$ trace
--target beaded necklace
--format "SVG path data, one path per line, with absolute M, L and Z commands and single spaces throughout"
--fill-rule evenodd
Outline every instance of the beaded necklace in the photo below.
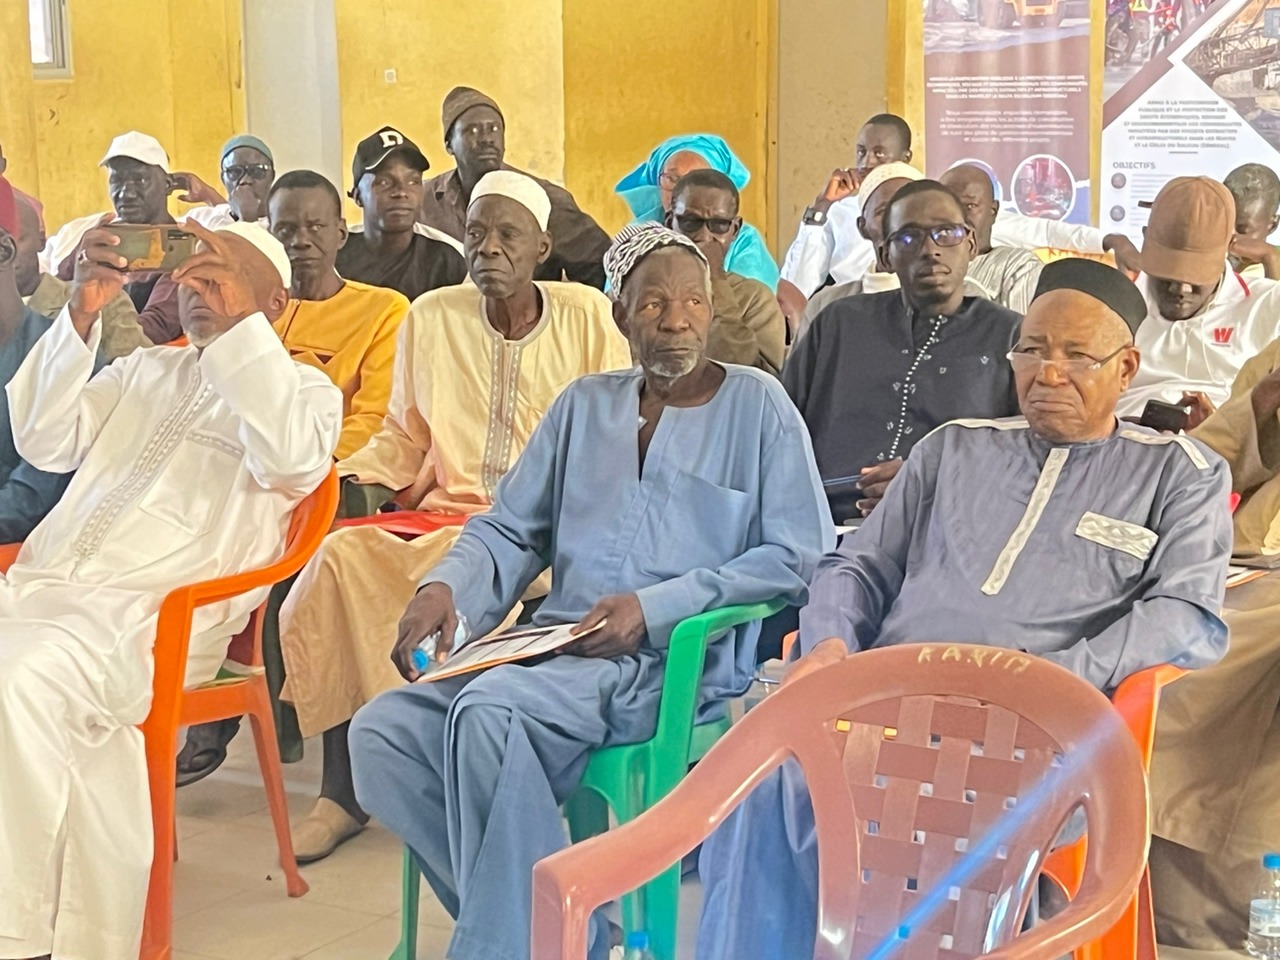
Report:
M 907 417 L 909 398 L 914 390 L 914 377 L 922 361 L 929 358 L 929 350 L 937 343 L 942 326 L 947 322 L 948 317 L 938 316 L 933 319 L 929 336 L 916 354 L 901 385 L 902 400 L 894 437 L 887 456 L 881 458 L 891 460 L 896 458 L 903 436 L 908 432 Z

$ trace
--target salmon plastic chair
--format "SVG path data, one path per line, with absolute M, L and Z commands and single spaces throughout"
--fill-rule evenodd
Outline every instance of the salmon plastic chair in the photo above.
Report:
M 759 783 L 791 759 L 803 770 L 813 804 L 819 859 L 816 960 L 965 960 L 979 955 L 1004 960 L 1055 960 L 1103 934 L 1123 913 L 1143 873 L 1148 849 L 1148 795 L 1139 752 L 1119 715 L 1102 694 L 1060 666 L 1008 650 L 972 645 L 904 645 L 868 651 L 801 678 L 768 697 L 723 737 L 668 796 L 630 823 L 545 858 L 534 867 L 532 955 L 540 960 L 583 960 L 592 912 L 668 868 L 710 835 Z M 1078 895 L 1061 913 L 1020 933 L 1043 858 L 1077 806 L 1089 818 L 1090 840 Z
M 1144 772 L 1149 773 L 1155 735 L 1156 718 L 1162 689 L 1188 672 L 1172 665 L 1160 665 L 1133 674 L 1122 682 L 1112 697 L 1112 705 L 1124 721 L 1140 751 Z M 1145 870 L 1138 890 L 1118 923 L 1101 938 L 1081 946 L 1075 951 L 1074 960 L 1156 960 L 1157 956 L 1149 874 Z M 1087 841 L 1082 838 L 1075 843 L 1051 852 L 1045 860 L 1044 875 L 1071 899 L 1079 889 L 1084 869 Z M 783 643 L 783 661 L 787 660 L 798 635 L 794 631 L 785 637 Z
M 1101 937 L 1075 950 L 1075 960 L 1156 960 L 1157 955 L 1149 873 L 1145 869 L 1138 889 L 1119 921 Z M 1144 772 L 1149 772 L 1155 736 L 1156 719 L 1161 693 L 1164 687 L 1185 675 L 1184 669 L 1170 665 L 1160 665 L 1133 674 L 1122 682 L 1112 697 L 1112 704 L 1129 730 L 1140 751 Z M 1074 897 L 1079 887 L 1086 855 L 1087 837 L 1073 844 L 1055 851 L 1046 859 L 1044 873 L 1069 897 Z
M 172 956 L 172 875 L 175 856 L 175 760 L 179 727 L 249 714 L 289 895 L 299 898 L 309 889 L 298 870 L 293 852 L 282 773 L 267 682 L 262 670 L 261 641 L 263 605 L 253 611 L 246 631 L 253 640 L 250 675 L 184 689 L 184 679 L 194 609 L 278 583 L 300 570 L 319 546 L 332 523 L 338 501 L 338 478 L 333 470 L 320 486 L 300 503 L 293 513 L 284 554 L 273 564 L 254 571 L 178 588 L 167 595 L 160 607 L 154 652 L 155 664 L 152 708 L 143 726 L 155 841 L 140 960 L 169 960 Z

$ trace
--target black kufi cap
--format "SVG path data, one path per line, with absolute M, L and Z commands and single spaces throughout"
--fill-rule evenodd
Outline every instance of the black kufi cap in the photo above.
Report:
M 1101 302 L 1119 316 L 1134 334 L 1149 312 L 1143 296 L 1134 283 L 1122 272 L 1098 261 L 1079 258 L 1068 258 L 1051 262 L 1043 268 L 1032 302 L 1055 290 L 1074 290 L 1079 291 Z

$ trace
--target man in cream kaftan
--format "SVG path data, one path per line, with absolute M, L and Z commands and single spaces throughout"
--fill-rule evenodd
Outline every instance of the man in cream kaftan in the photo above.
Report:
M 341 394 L 320 372 L 293 363 L 262 310 L 278 313 L 286 301 L 288 263 L 282 248 L 261 228 L 238 224 L 216 235 L 200 231 L 208 248 L 189 262 L 180 295 L 184 328 L 196 347 L 140 349 L 91 377 L 102 328 L 97 314 L 113 281 L 101 279 L 118 262 L 101 230 L 87 235 L 71 303 L 37 344 L 7 388 L 15 441 L 24 458 L 42 470 L 76 473 L 61 501 L 31 535 L 0 587 L 0 959 L 52 956 L 56 960 L 133 960 L 137 957 L 153 840 L 140 724 L 149 712 L 155 617 L 165 594 L 182 585 L 265 565 L 280 554 L 292 508 L 326 476 L 341 427 Z M 221 625 L 243 616 L 262 599 L 260 592 L 196 611 L 187 682 L 209 680 L 222 660 L 225 648 L 201 649 L 200 635 L 226 640 Z
M 396 637 L 396 624 L 422 576 L 444 556 L 461 532 L 461 518 L 489 509 L 497 484 L 521 452 L 538 422 L 565 385 L 584 374 L 630 366 L 630 352 L 612 317 L 609 301 L 597 290 L 583 284 L 533 281 L 541 243 L 552 244 L 541 216 L 550 200 L 534 180 L 506 170 L 486 176 L 473 195 L 469 234 L 483 233 L 487 240 L 468 240 L 467 257 L 475 283 L 434 290 L 416 300 L 401 328 L 387 418 L 367 446 L 338 464 L 339 475 L 394 490 L 400 507 L 446 517 L 442 528 L 407 539 L 373 525 L 336 530 L 299 576 L 280 612 L 281 642 L 287 677 L 282 697 L 294 704 L 303 736 L 325 733 L 325 775 L 317 808 L 294 828 L 294 849 L 302 862 L 320 859 L 360 830 L 366 819 L 353 798 L 346 748 L 346 725 L 364 702 L 402 682 L 388 656 Z M 514 245 L 512 252 L 499 253 L 499 244 Z M 503 240 L 493 240 L 504 223 Z M 529 594 L 545 595 L 545 585 Z

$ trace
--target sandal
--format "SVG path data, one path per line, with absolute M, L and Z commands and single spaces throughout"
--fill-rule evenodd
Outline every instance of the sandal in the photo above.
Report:
M 216 771 L 226 759 L 228 746 L 239 731 L 242 718 L 236 717 L 194 726 L 189 729 L 186 743 L 177 756 L 176 765 L 176 786 L 181 787 L 198 782 Z

